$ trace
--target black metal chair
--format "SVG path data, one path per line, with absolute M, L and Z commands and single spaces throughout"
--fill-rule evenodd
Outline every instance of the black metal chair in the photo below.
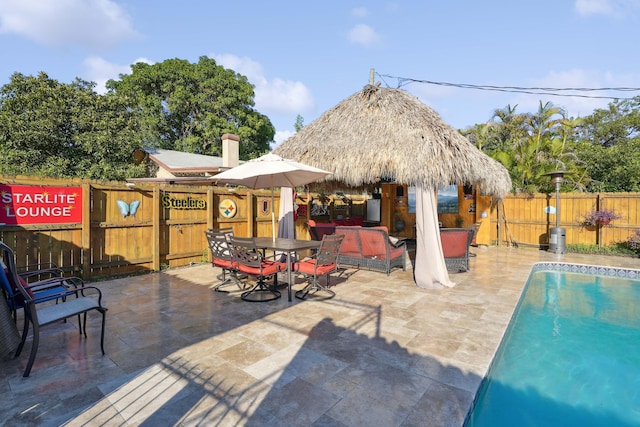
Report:
M 7 276 L 17 284 L 17 288 L 24 301 L 24 313 L 25 319 L 21 341 L 15 354 L 15 358 L 19 356 L 26 342 L 29 330 L 29 323 L 33 324 L 33 338 L 31 352 L 23 376 L 28 377 L 34 363 L 38 348 L 41 327 L 61 321 L 71 317 L 83 315 L 83 319 L 79 324 L 79 330 L 81 335 L 87 336 L 86 329 L 87 313 L 96 310 L 102 315 L 101 336 L 101 350 L 104 355 L 104 333 L 107 308 L 102 305 L 102 293 L 98 288 L 91 286 L 84 286 L 80 278 L 66 278 L 48 279 L 52 281 L 57 280 L 61 284 L 65 284 L 65 290 L 55 294 L 50 294 L 40 297 L 38 292 L 30 292 L 28 287 L 25 287 L 19 279 L 16 270 L 14 252 L 5 244 L 0 241 L 0 253 L 7 268 Z M 66 284 L 73 282 L 77 286 L 71 287 Z M 49 300 L 50 304 L 43 304 Z M 57 300 L 54 304 L 53 299 Z
M 4 259 L 0 256 L 0 290 L 5 298 L 15 323 L 17 320 L 17 311 L 25 307 L 25 301 L 18 289 L 17 283 L 20 282 L 31 296 L 37 294 L 39 303 L 58 299 L 60 293 L 64 293 L 68 287 L 76 284 L 71 278 L 68 282 L 60 279 L 63 278 L 63 271 L 52 264 L 42 267 L 34 265 L 27 269 L 16 267 L 18 273 L 15 277 L 9 273 Z
M 241 298 L 246 301 L 255 302 L 261 302 L 272 301 L 281 297 L 281 293 L 276 289 L 277 281 L 277 273 L 286 268 L 284 263 L 266 259 L 260 250 L 256 246 L 255 241 L 251 238 L 241 238 L 232 236 L 230 239 L 231 249 L 237 263 L 238 272 L 257 278 L 257 283 L 252 289 L 241 294 Z M 273 287 L 269 287 L 265 281 L 271 276 L 273 276 L 274 283 Z
M 208 244 L 212 257 L 212 266 L 220 268 L 222 272 L 218 278 L 222 281 L 212 288 L 218 292 L 230 292 L 230 287 L 237 287 L 237 290 L 246 290 L 247 286 L 246 282 L 242 281 L 238 274 L 237 263 L 230 248 L 230 239 L 233 235 L 233 229 L 230 227 L 226 228 L 210 229 L 205 231 Z
M 303 299 L 328 299 L 334 297 L 336 293 L 329 289 L 330 281 L 330 274 L 334 272 L 338 269 L 338 265 L 337 260 L 345 235 L 323 235 L 322 242 L 315 255 L 311 258 L 294 263 L 294 271 L 306 277 L 309 283 L 302 289 L 295 293 L 296 298 Z M 326 286 L 322 285 L 319 280 L 319 276 L 326 276 Z

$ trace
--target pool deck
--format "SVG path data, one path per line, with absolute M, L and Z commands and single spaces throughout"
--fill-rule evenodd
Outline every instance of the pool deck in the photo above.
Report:
M 533 263 L 553 261 L 640 269 L 640 259 L 569 254 L 560 255 L 538 250 L 501 247 L 472 248 L 471 271 L 450 276 L 458 284 L 451 289 L 423 290 L 414 285 L 411 269 L 393 271 L 389 277 L 379 272 L 348 270 L 332 281 L 337 297 L 323 302 L 287 301 L 285 291 L 281 299 L 267 303 L 244 303 L 237 293 L 223 294 L 212 291 L 219 269 L 204 265 L 97 283 L 104 292 L 108 306 L 105 357 L 99 352 L 99 316 L 89 316 L 89 338 L 79 338 L 76 319 L 43 329 L 38 356 L 29 379 L 21 377 L 31 344 L 18 359 L 2 357 L 0 374 L 1 426 L 99 425 L 103 426 L 236 425 L 282 426 L 461 426 L 515 307 Z

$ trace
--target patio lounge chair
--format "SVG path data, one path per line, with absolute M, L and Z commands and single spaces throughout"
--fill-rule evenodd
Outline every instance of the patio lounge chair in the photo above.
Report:
M 14 253 L 8 246 L 0 241 L 0 253 L 7 267 L 7 276 L 11 278 L 10 280 L 17 284 L 17 288 L 24 301 L 24 313 L 25 319 L 21 342 L 16 350 L 15 357 L 19 356 L 26 342 L 29 330 L 29 323 L 33 324 L 33 338 L 31 352 L 23 376 L 29 377 L 38 349 L 40 332 L 40 327 L 55 323 L 71 317 L 83 315 L 82 322 L 79 322 L 79 332 L 86 337 L 86 325 L 87 313 L 94 310 L 100 312 L 102 316 L 101 337 L 101 350 L 104 355 L 104 332 L 107 308 L 102 305 L 102 294 L 98 288 L 91 286 L 84 286 L 79 278 L 58 278 L 62 284 L 73 281 L 81 286 L 67 288 L 59 293 L 42 296 L 37 292 L 30 292 L 30 287 L 25 287 L 19 279 L 16 271 Z M 48 301 L 50 304 L 42 304 Z M 51 299 L 56 299 L 55 303 Z
M 337 260 L 344 237 L 344 235 L 324 235 L 321 244 L 313 258 L 303 260 L 295 263 L 294 267 L 294 271 L 305 276 L 309 282 L 305 287 L 295 293 L 296 298 L 303 299 L 328 299 L 334 297 L 336 293 L 329 289 L 330 281 L 330 274 L 336 271 L 338 267 Z M 319 276 L 326 276 L 326 287 L 319 283 Z

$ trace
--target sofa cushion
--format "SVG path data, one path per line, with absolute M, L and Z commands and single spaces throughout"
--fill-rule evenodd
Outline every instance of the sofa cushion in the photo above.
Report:
M 387 246 L 388 244 L 386 234 L 381 230 L 377 230 L 373 228 L 369 229 L 365 228 L 361 230 L 360 236 L 362 248 L 362 253 L 363 257 L 369 258 L 386 259 Z
M 361 227 L 341 227 L 336 229 L 335 234 L 344 234 L 345 236 L 340 249 L 340 254 L 344 256 L 355 257 L 360 257 L 361 255 L 360 240 L 358 235 L 358 231 Z

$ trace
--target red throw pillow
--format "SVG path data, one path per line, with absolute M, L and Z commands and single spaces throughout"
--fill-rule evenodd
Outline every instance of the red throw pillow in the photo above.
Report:
M 14 294 L 19 295 L 21 295 L 20 291 L 19 291 L 17 286 L 14 282 L 13 277 L 9 272 L 8 269 L 4 268 L 5 274 L 6 274 L 10 284 L 11 284 Z M 18 275 L 18 279 L 20 283 L 24 288 L 31 298 L 35 297 L 34 296 L 33 293 L 30 288 L 27 288 L 28 284 L 22 277 Z

